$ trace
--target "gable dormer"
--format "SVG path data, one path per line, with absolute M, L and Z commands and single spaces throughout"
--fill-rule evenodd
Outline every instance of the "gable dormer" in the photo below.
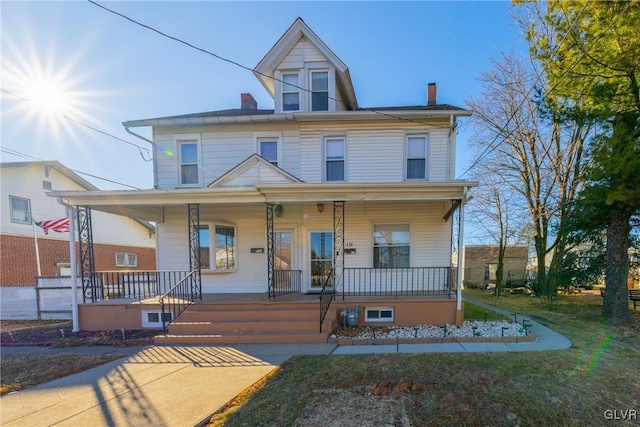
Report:
M 275 113 L 325 111 L 357 110 L 358 106 L 348 68 L 304 22 L 300 17 L 293 24 L 276 43 L 255 68 L 253 72 L 274 99 Z

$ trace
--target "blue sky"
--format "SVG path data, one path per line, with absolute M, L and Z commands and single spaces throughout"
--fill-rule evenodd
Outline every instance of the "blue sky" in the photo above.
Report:
M 491 59 L 499 56 L 501 50 L 526 55 L 526 46 L 514 25 L 507 2 L 287 2 L 106 2 L 101 4 L 180 39 L 253 68 L 298 16 L 349 66 L 360 107 L 370 107 L 424 104 L 428 82 L 438 83 L 438 102 L 464 107 L 465 98 L 480 95 L 479 73 L 491 69 Z M 37 79 L 44 80 L 60 91 L 65 102 L 60 107 L 67 116 L 148 149 L 149 145 L 124 132 L 122 121 L 239 107 L 240 92 L 251 92 L 261 108 L 273 108 L 273 101 L 252 73 L 175 42 L 85 2 L 1 2 L 2 88 L 25 98 Z M 47 160 L 58 160 L 69 167 L 137 187 L 152 188 L 152 163 L 144 161 L 135 147 L 103 135 L 15 97 L 2 93 L 2 147 Z M 465 146 L 472 133 L 463 125 L 458 136 L 457 175 L 474 160 Z M 84 176 L 102 189 L 116 189 L 125 187 Z M 2 152 L 2 162 L 29 160 Z

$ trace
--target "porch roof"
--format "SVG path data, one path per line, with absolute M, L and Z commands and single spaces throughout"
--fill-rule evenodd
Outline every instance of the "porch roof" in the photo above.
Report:
M 47 192 L 47 196 L 65 199 L 70 204 L 76 206 L 87 206 L 95 210 L 158 222 L 164 222 L 164 207 L 191 204 L 228 204 L 278 202 L 382 201 L 460 200 L 465 196 L 468 188 L 478 186 L 476 181 L 453 181 L 451 182 L 410 182 L 388 183 L 261 183 L 251 187 L 185 188 L 171 189 L 126 190 L 108 191 L 55 191 Z

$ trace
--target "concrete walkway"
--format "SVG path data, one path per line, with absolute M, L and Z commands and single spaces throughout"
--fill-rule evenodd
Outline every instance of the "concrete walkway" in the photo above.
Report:
M 77 374 L 4 396 L 0 400 L 0 426 L 153 426 L 195 426 L 293 355 L 404 353 L 540 351 L 565 349 L 571 346 L 570 340 L 535 321 L 530 321 L 538 337 L 537 341 L 526 343 L 450 343 L 344 346 L 338 347 L 334 344 L 264 344 L 224 346 L 158 346 L 119 348 L 98 346 L 55 349 L 43 347 L 2 347 L 2 354 L 103 354 L 107 353 L 122 354 L 123 358 Z M 491 306 L 467 299 L 474 304 L 493 310 Z M 497 309 L 508 316 L 508 311 Z

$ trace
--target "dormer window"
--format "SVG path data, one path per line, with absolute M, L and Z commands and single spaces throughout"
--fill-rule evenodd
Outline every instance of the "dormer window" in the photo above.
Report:
M 300 109 L 299 77 L 298 73 L 284 73 L 282 76 L 283 85 L 282 86 L 282 106 L 283 111 L 299 111 Z
M 311 71 L 311 111 L 329 111 L 329 75 L 328 71 Z

